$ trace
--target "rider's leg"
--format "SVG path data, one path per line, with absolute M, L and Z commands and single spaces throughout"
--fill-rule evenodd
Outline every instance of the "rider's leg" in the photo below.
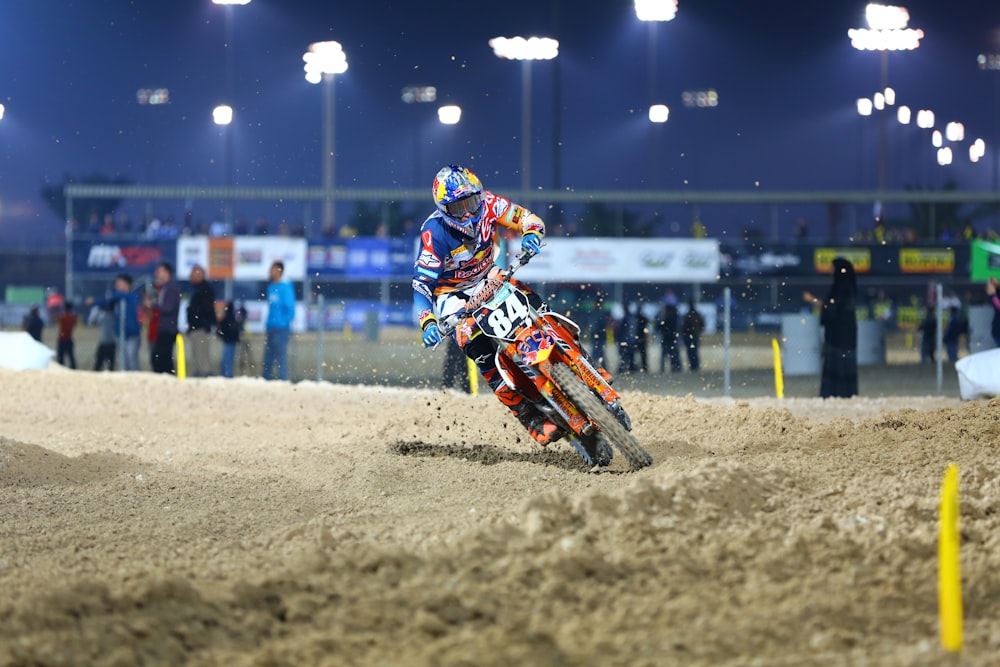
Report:
M 463 350 L 468 357 L 473 360 L 482 375 L 500 402 L 506 405 L 539 444 L 546 445 L 561 438 L 564 434 L 554 423 L 550 421 L 529 401 L 520 393 L 505 384 L 494 362 L 494 350 L 488 339 L 482 335 L 474 335 L 471 339 L 464 341 Z

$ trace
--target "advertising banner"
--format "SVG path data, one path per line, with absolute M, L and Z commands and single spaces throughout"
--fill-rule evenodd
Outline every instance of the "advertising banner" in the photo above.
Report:
M 176 256 L 176 242 L 171 240 L 112 241 L 73 240 L 72 245 L 72 263 L 74 274 L 103 274 L 110 278 L 119 273 L 128 273 L 134 276 L 145 274 L 152 274 L 158 264 L 164 260 L 175 264 Z
M 977 240 L 972 242 L 972 249 L 970 278 L 975 281 L 986 281 L 990 277 L 1000 278 L 1000 243 L 989 241 Z
M 722 272 L 725 277 L 746 276 L 812 276 L 831 273 L 833 258 L 843 257 L 852 262 L 858 275 L 885 276 L 955 275 L 964 273 L 969 265 L 970 249 L 969 245 L 941 246 L 869 245 L 848 246 L 832 245 L 764 243 L 728 244 L 722 246 Z
M 646 282 L 701 283 L 714 282 L 719 279 L 720 257 L 718 241 L 713 239 L 631 239 L 609 238 L 549 238 L 542 252 L 517 274 L 526 280 L 553 282 Z M 511 244 L 509 260 L 513 261 L 519 251 L 517 244 Z
M 306 239 L 283 237 L 222 237 L 192 236 L 176 240 L 177 274 L 178 279 L 186 279 L 195 263 L 205 268 L 210 280 L 268 281 L 270 265 L 277 260 L 283 261 L 285 266 L 284 276 L 286 280 L 296 281 L 303 280 L 306 274 Z
M 268 280 L 271 263 L 281 260 L 285 265 L 284 275 L 285 280 L 300 281 L 306 277 L 306 240 L 302 238 L 280 237 L 253 237 L 242 236 L 234 238 L 233 259 L 233 280 Z
M 310 243 L 308 247 L 308 260 L 307 271 L 310 276 L 340 276 L 360 280 L 377 280 L 385 278 L 406 278 L 412 275 L 412 268 L 416 253 L 415 240 L 374 238 L 354 238 L 332 243 Z

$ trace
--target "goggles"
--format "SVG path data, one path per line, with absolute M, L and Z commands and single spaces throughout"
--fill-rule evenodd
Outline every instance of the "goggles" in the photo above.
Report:
M 475 217 L 478 213 L 482 204 L 482 199 L 481 194 L 473 194 L 445 205 L 445 210 L 448 216 L 457 221 L 462 221 L 466 215 L 471 214 Z

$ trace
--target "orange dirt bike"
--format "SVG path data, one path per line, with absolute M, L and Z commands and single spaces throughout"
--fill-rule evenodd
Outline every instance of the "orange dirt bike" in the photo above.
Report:
M 589 465 L 608 466 L 613 458 L 613 447 L 618 449 L 633 469 L 637 470 L 651 464 L 653 460 L 631 433 L 631 420 L 622 406 L 620 397 L 611 385 L 611 375 L 598 367 L 580 346 L 580 327 L 568 317 L 545 308 L 537 309 L 532 306 L 526 293 L 511 279 L 516 271 L 530 260 L 531 254 L 523 254 L 506 270 L 497 271 L 467 303 L 464 309 L 443 319 L 439 326 L 442 335 L 449 335 L 457 330 L 468 336 L 476 327 L 494 343 L 496 365 L 504 382 L 527 398 L 551 421 L 562 429 L 571 445 Z

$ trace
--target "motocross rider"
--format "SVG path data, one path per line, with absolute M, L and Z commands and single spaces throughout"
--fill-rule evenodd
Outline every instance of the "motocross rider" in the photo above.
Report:
M 543 221 L 535 214 L 503 197 L 485 190 L 477 176 L 469 169 L 456 165 L 448 165 L 439 170 L 433 182 L 432 195 L 437 208 L 423 223 L 420 232 L 420 253 L 414 264 L 413 282 L 415 310 L 425 346 L 432 347 L 443 341 L 436 321 L 459 311 L 483 284 L 495 267 L 496 245 L 499 240 L 499 225 L 521 233 L 521 250 L 538 255 L 545 232 Z M 562 437 L 564 433 L 518 392 L 510 388 L 503 382 L 494 360 L 494 350 L 488 338 L 475 328 L 469 336 L 461 327 L 455 333 L 456 341 L 467 356 L 474 361 L 483 377 L 500 401 L 510 409 L 537 442 L 546 445 Z M 520 284 L 535 308 L 543 308 L 541 298 Z

